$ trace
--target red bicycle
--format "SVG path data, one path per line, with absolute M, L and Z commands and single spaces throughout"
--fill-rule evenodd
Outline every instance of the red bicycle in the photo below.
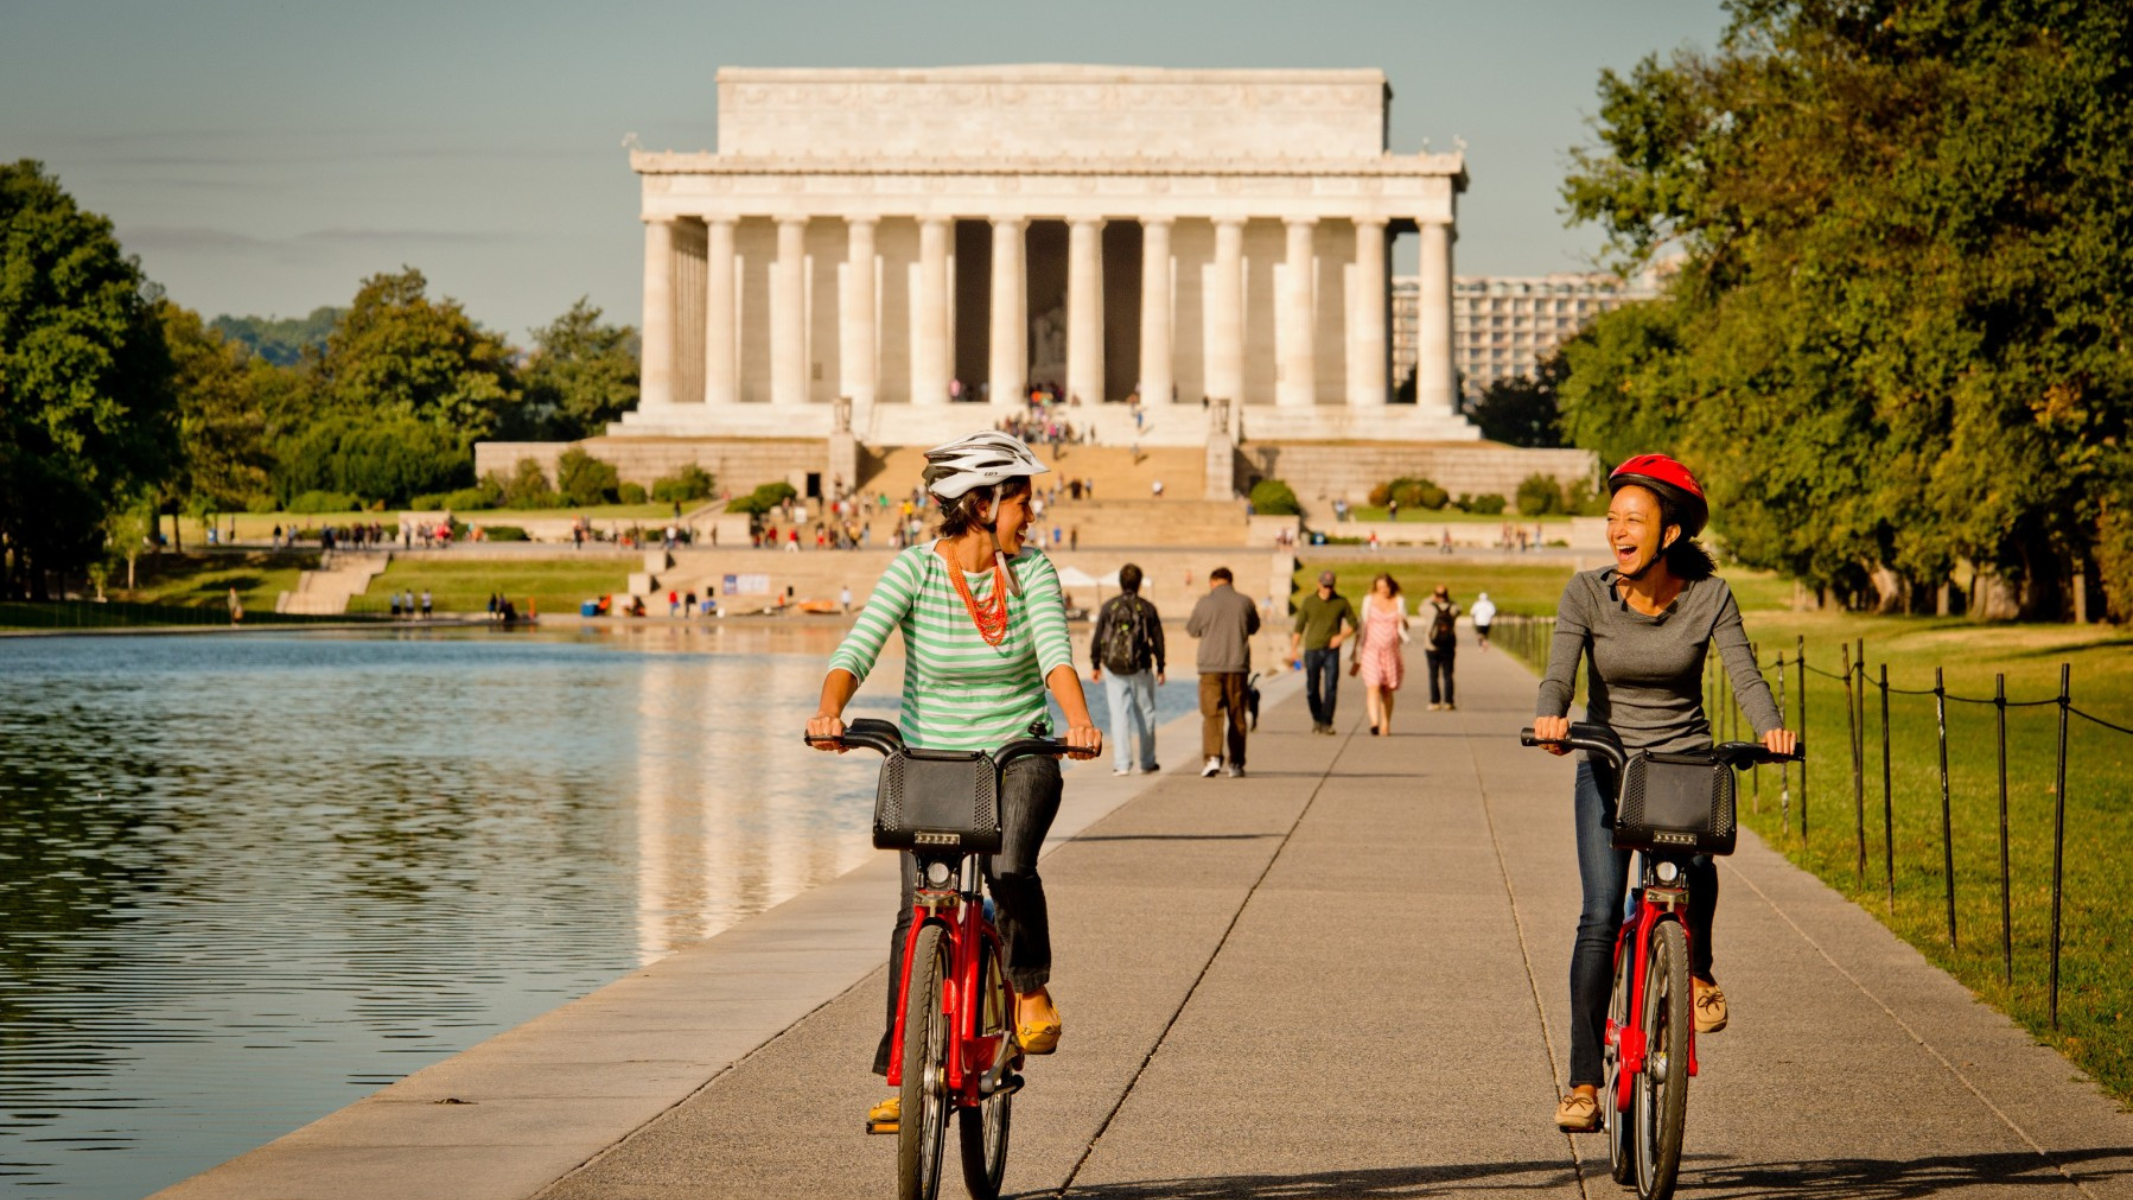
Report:
M 1804 744 L 1785 756 L 1752 742 L 1723 742 L 1708 750 L 1682 753 L 1628 752 L 1612 729 L 1596 723 L 1573 723 L 1565 740 L 1543 743 L 1525 728 L 1520 741 L 1525 746 L 1561 745 L 1595 754 L 1612 766 L 1619 785 L 1612 846 L 1635 851 L 1633 905 L 1615 939 L 1613 981 L 1603 1049 L 1602 1127 L 1607 1132 L 1612 1179 L 1635 1188 L 1641 1200 L 1670 1200 L 1677 1180 L 1685 1127 L 1688 1081 L 1697 1071 L 1687 915 L 1689 894 L 1682 859 L 1691 854 L 1731 854 L 1736 836 L 1733 771 L 1757 764 L 1804 759 Z
M 898 1192 L 900 1200 L 934 1200 L 938 1191 L 949 1112 L 957 1113 L 964 1183 L 974 1200 L 996 1200 L 1004 1177 L 1013 1096 L 1023 1085 L 1023 1053 L 1013 1031 L 1017 996 L 1005 973 L 1003 943 L 982 893 L 982 857 L 1000 850 L 1001 834 L 997 801 L 1003 770 L 1018 758 L 1071 754 L 1066 742 L 1036 737 L 1011 741 L 993 755 L 908 748 L 894 723 L 858 718 L 839 739 L 808 739 L 810 745 L 872 749 L 885 756 L 877 794 L 874 845 L 911 854 L 917 882 L 913 920 L 906 939 L 887 1079 L 899 1091 Z

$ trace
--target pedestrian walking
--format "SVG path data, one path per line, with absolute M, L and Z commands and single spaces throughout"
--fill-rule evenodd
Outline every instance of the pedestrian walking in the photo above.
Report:
M 1480 593 L 1476 602 L 1469 614 L 1474 625 L 1478 647 L 1485 653 L 1489 648 L 1489 631 L 1496 613 L 1496 607 L 1485 591 Z
M 840 586 L 839 600 L 842 613 L 850 614 L 853 597 L 852 591 L 848 585 Z
M 1362 620 L 1351 670 L 1362 678 L 1372 736 L 1389 736 L 1395 695 L 1404 681 L 1404 646 L 1410 639 L 1406 606 L 1399 584 L 1390 573 L 1379 573 L 1362 603 Z
M 428 588 L 421 593 L 421 616 L 423 620 L 429 620 L 432 615 L 432 604 L 433 600 L 432 593 Z
M 1199 600 L 1188 620 L 1187 633 L 1198 639 L 1199 704 L 1203 719 L 1202 749 L 1205 760 L 1201 775 L 1209 778 L 1219 771 L 1233 778 L 1245 775 L 1250 638 L 1259 631 L 1257 607 L 1235 590 L 1233 572 L 1220 566 L 1209 574 L 1210 592 Z M 1225 764 L 1225 727 L 1227 760 Z
M 1336 574 L 1328 569 L 1320 574 L 1316 591 L 1298 605 L 1292 631 L 1290 658 L 1297 659 L 1299 648 L 1306 677 L 1307 701 L 1315 734 L 1333 735 L 1338 686 L 1339 648 L 1361 627 L 1351 602 L 1335 590 Z
M 1114 776 L 1132 773 L 1134 742 L 1138 740 L 1138 767 L 1144 775 L 1158 772 L 1155 744 L 1155 688 L 1166 681 L 1166 652 L 1160 616 L 1154 605 L 1138 594 L 1145 575 L 1137 565 L 1129 562 L 1119 569 L 1120 594 L 1105 602 L 1099 613 L 1091 641 L 1091 681 L 1105 683 L 1114 749 Z
M 1454 684 L 1456 644 L 1456 620 L 1462 609 L 1451 599 L 1447 586 L 1439 584 L 1422 613 L 1428 620 L 1425 655 L 1428 664 L 1431 710 L 1456 711 Z

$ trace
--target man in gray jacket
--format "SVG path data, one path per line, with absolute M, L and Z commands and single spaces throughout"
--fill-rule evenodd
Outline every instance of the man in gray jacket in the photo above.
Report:
M 1219 770 L 1231 778 L 1244 776 L 1250 660 L 1249 639 L 1261 629 L 1257 608 L 1234 589 L 1232 571 L 1220 566 L 1209 574 L 1210 592 L 1197 603 L 1186 625 L 1188 634 L 1198 639 L 1199 702 L 1203 718 L 1203 777 L 1213 777 Z M 1223 759 L 1225 722 L 1227 726 L 1227 765 Z

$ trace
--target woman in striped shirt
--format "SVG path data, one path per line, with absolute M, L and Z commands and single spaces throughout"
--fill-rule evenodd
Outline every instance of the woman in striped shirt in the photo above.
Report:
M 1074 666 L 1058 575 L 1042 550 L 1022 544 L 1030 520 L 1031 476 L 1048 471 L 1017 438 L 989 431 L 929 451 L 925 484 L 940 503 L 939 539 L 900 552 L 874 589 L 853 629 L 832 657 L 818 712 L 807 724 L 810 738 L 832 738 L 843 734 L 842 712 L 873 666 L 892 629 L 902 629 L 907 652 L 899 724 L 908 744 L 934 749 L 993 751 L 1048 719 L 1045 689 L 1050 686 L 1069 724 L 1065 739 L 1084 758 L 1101 751 L 1102 736 L 1092 723 Z M 1047 990 L 1051 959 L 1047 907 L 1036 858 L 1058 808 L 1062 784 L 1055 759 L 1021 758 L 1005 771 L 1000 797 L 1003 845 L 986 870 L 1012 983 L 1018 995 L 1017 1035 L 1026 1053 L 1045 1054 L 1055 1050 L 1062 1023 Z M 889 974 L 888 1022 L 892 1024 L 916 881 L 906 858 Z M 893 1124 L 899 1116 L 894 1096 L 868 1114 L 875 1128 Z M 886 1074 L 891 1038 L 885 1028 L 874 1062 L 875 1073 Z

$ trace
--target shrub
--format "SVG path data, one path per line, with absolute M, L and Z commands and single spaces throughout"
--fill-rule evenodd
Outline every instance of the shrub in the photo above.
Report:
M 519 460 L 510 478 L 499 479 L 491 475 L 504 506 L 511 508 L 548 508 L 557 506 L 559 500 L 539 463 L 530 457 Z
M 557 490 L 563 504 L 573 506 L 590 506 L 613 502 L 619 487 L 618 474 L 614 466 L 596 458 L 578 447 L 572 447 L 560 456 L 557 466 Z
M 737 497 L 728 503 L 726 511 L 732 513 L 746 513 L 757 516 L 765 515 L 784 501 L 797 498 L 798 492 L 791 484 L 780 481 L 761 485 L 747 496 Z
M 1393 481 L 1390 490 L 1391 498 L 1397 501 L 1403 508 L 1416 509 L 1441 510 L 1449 501 L 1449 493 L 1430 480 L 1421 478 L 1403 478 Z
M 646 502 L 647 496 L 646 490 L 642 485 L 632 482 L 624 482 L 617 488 L 617 498 L 620 503 L 628 505 L 641 504 Z
M 499 542 L 521 542 L 529 540 L 527 533 L 522 527 L 507 525 L 487 525 L 482 527 L 484 540 Z
M 294 497 L 287 506 L 287 512 L 302 514 L 337 513 L 356 511 L 362 509 L 362 502 L 357 496 L 321 490 L 311 490 Z
M 1260 515 L 1278 516 L 1285 515 L 1301 515 L 1302 510 L 1292 489 L 1283 481 L 1276 479 L 1263 479 L 1253 486 L 1250 493 L 1250 501 L 1255 512 Z
M 1387 507 L 1392 497 L 1392 483 L 1381 483 L 1372 487 L 1367 497 L 1368 504 L 1373 507 L 1380 508 Z
M 715 488 L 715 479 L 698 465 L 690 464 L 673 474 L 656 480 L 651 489 L 651 498 L 664 503 L 697 501 L 711 496 Z
M 1478 496 L 1463 494 L 1458 498 L 1457 505 L 1462 511 L 1486 515 L 1496 515 L 1504 512 L 1508 503 L 1505 497 L 1500 494 L 1485 494 Z
M 1552 476 L 1537 473 L 1528 476 L 1518 485 L 1516 498 L 1519 514 L 1529 517 L 1565 513 L 1569 508 L 1562 485 Z

